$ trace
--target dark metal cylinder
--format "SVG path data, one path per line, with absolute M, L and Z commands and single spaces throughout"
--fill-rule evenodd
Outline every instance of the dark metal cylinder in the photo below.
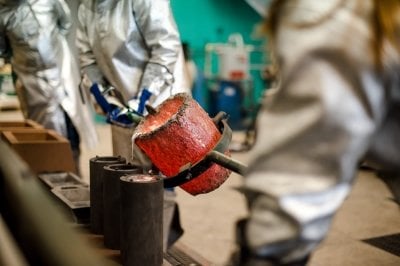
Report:
M 138 174 L 142 174 L 143 172 L 142 168 L 139 166 L 127 163 L 129 164 L 116 164 L 104 166 L 103 179 L 103 206 L 104 214 L 103 225 L 104 243 L 105 247 L 112 249 L 120 249 L 120 215 L 121 210 L 120 201 L 120 177 L 127 175 Z
M 89 169 L 90 175 L 90 219 L 91 231 L 96 234 L 103 234 L 103 172 L 103 167 L 107 165 L 114 164 L 118 164 L 125 163 L 126 159 L 120 156 L 97 156 L 90 159 Z
M 163 183 L 161 177 L 150 175 L 133 175 L 129 176 L 124 176 L 120 178 L 121 199 L 121 255 L 123 266 L 143 265 L 150 266 L 160 266 L 163 262 Z

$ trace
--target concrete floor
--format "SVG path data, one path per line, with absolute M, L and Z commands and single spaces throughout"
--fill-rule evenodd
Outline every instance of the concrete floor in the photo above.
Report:
M 391 266 L 400 265 L 400 252 L 395 255 L 380 248 L 375 247 L 362 241 L 371 238 L 400 233 L 400 217 L 399 206 L 393 201 L 393 197 L 386 185 L 371 172 L 365 171 L 360 171 L 356 180 L 352 191 L 335 217 L 331 230 L 327 238 L 312 255 L 309 266 L 371 266 L 382 265 Z M 228 180 L 218 189 L 210 193 L 194 197 L 180 189 L 176 189 L 181 216 L 181 222 L 185 231 L 179 242 L 189 247 L 201 256 L 210 261 L 210 265 L 225 265 L 234 247 L 234 225 L 237 220 L 246 215 L 246 210 L 243 196 L 234 189 L 242 183 L 242 177 L 233 173 Z M 112 155 L 111 133 L 110 126 L 104 123 L 98 123 L 97 128 L 101 144 L 95 149 L 89 151 L 82 146 L 81 166 L 83 179 L 89 181 L 89 159 L 97 155 Z M 0 121 L 9 120 L 16 120 L 22 118 L 18 112 L 8 112 L 0 111 Z M 233 157 L 246 164 L 247 160 L 246 153 L 233 153 Z M 396 243 L 392 248 L 400 249 L 400 243 Z M 235 134 L 235 141 L 241 138 L 240 134 Z
M 400 233 L 400 217 L 399 206 L 392 200 L 393 196 L 385 184 L 370 171 L 360 171 L 356 180 L 353 190 L 335 217 L 333 225 L 329 235 L 312 256 L 309 266 L 353 266 L 400 265 L 400 257 L 365 243 L 361 240 L 387 235 Z M 181 222 L 185 232 L 180 241 L 208 260 L 211 265 L 226 265 L 230 255 L 234 248 L 234 223 L 247 213 L 243 196 L 235 188 L 241 184 L 242 177 L 233 173 L 221 187 L 210 193 L 197 196 L 192 196 L 181 189 L 176 189 L 181 218 Z M 83 149 L 82 158 L 82 166 L 84 179 L 88 177 L 88 159 L 95 155 L 108 155 L 112 152 L 110 127 L 106 124 L 98 124 L 98 131 L 101 143 L 97 150 L 88 151 Z M 233 153 L 233 158 L 247 164 L 246 153 Z M 234 133 L 234 141 L 239 142 L 244 138 L 240 133 Z M 400 242 L 396 249 L 400 250 Z

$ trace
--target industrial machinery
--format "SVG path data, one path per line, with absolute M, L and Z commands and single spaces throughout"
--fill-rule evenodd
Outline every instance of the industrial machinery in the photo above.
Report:
M 231 34 L 227 43 L 210 43 L 205 46 L 205 66 L 204 74 L 207 81 L 207 85 L 209 94 L 209 112 L 211 116 L 216 115 L 219 111 L 223 111 L 230 115 L 229 124 L 233 129 L 239 129 L 243 128 L 243 119 L 245 116 L 245 111 L 244 102 L 246 98 L 250 98 L 253 91 L 252 79 L 249 71 L 250 67 L 249 56 L 254 47 L 249 45 L 245 45 L 241 34 Z
M 208 43 L 205 47 L 205 56 L 204 73 L 207 83 L 207 88 L 209 92 L 209 112 L 212 117 L 220 111 L 226 112 L 229 116 L 229 125 L 234 130 L 242 130 L 246 128 L 251 121 L 254 115 L 254 110 L 257 105 L 255 93 L 256 79 L 253 72 L 260 73 L 264 67 L 264 64 L 252 62 L 252 58 L 257 58 L 259 59 L 264 57 L 264 48 L 246 44 L 245 45 L 242 35 L 238 33 L 234 33 L 229 36 L 227 43 Z

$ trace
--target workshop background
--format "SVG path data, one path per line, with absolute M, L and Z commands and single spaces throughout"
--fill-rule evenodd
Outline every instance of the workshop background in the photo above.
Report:
M 230 146 L 233 158 L 245 164 L 250 160 L 246 154 L 254 139 L 255 121 L 261 99 L 268 96 L 268 91 L 275 85 L 263 76 L 265 69 L 271 66 L 271 59 L 266 48 L 267 41 L 259 35 L 259 27 L 262 17 L 250 0 L 171 0 L 171 4 L 180 33 L 182 41 L 188 44 L 191 56 L 197 70 L 196 80 L 192 89 L 194 99 L 212 116 L 219 111 L 225 111 L 230 116 L 228 120 L 234 134 Z M 389 186 L 376 176 L 375 172 L 363 168 L 359 171 L 354 188 L 337 214 L 328 237 L 313 255 L 308 265 L 314 266 L 373 265 L 400 266 L 400 217 L 398 201 L 394 195 L 393 186 Z M 237 189 L 242 183 L 243 177 L 233 172 L 228 180 L 219 189 L 207 194 L 192 196 L 178 187 L 176 190 L 181 222 L 184 232 L 174 247 L 164 258 L 164 265 L 227 265 L 231 254 L 235 249 L 235 223 L 247 215 L 244 197 Z M 111 156 L 113 149 L 111 126 L 99 115 L 94 115 L 101 145 L 91 150 L 82 147 L 81 166 L 81 180 L 90 185 L 89 160 L 96 156 Z M 10 69 L 2 69 L 0 92 L 0 123 L 17 122 L 24 121 L 12 83 Z M 24 257 L 18 251 L 18 243 L 14 242 L 11 230 L 0 217 L 0 258 L 18 264 L 19 258 Z M 106 249 L 98 239 L 80 231 L 81 226 L 74 224 L 67 218 L 65 231 L 72 229 L 71 233 L 78 232 L 78 238 L 65 240 L 69 244 L 73 241 L 88 243 L 96 248 L 92 256 L 115 258 L 119 254 Z M 78 1 L 68 0 L 73 16 L 76 16 Z M 52 239 L 56 242 L 62 242 L 62 237 L 68 238 L 65 233 L 59 232 L 59 236 Z M 71 47 L 74 47 L 74 30 L 69 36 Z M 77 243 L 74 255 L 79 256 L 79 248 L 86 250 Z M 6 153 L 2 153 L 2 169 L 6 164 Z M 233 62 L 242 62 L 236 66 Z M 18 192 L 18 186 L 13 186 Z M 49 214 L 41 213 L 43 217 Z M 58 153 L 53 150 L 53 155 Z M 39 207 L 36 212 L 41 212 Z

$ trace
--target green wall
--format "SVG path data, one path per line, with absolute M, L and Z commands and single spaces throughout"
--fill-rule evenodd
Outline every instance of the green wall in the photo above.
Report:
M 254 26 L 262 21 L 261 16 L 255 11 L 243 0 L 170 0 L 174 14 L 181 36 L 182 41 L 189 43 L 191 50 L 192 57 L 199 69 L 204 71 L 204 59 L 205 55 L 204 48 L 207 43 L 226 43 L 229 35 L 233 33 L 241 33 L 243 37 L 245 44 L 251 44 L 259 47 L 263 46 L 264 38 L 255 39 L 252 35 Z M 254 96 L 255 100 L 259 99 L 264 87 L 260 78 L 260 74 L 257 70 L 251 72 L 255 83 L 254 88 Z M 253 53 L 251 59 L 252 63 L 260 63 L 266 60 L 264 53 Z M 199 99 L 200 104 L 207 108 L 207 86 L 205 81 L 200 97 L 204 97 L 204 99 Z
M 202 52 L 206 43 L 226 42 L 231 33 L 240 32 L 243 36 L 245 43 L 252 44 L 259 44 L 261 41 L 256 41 L 251 38 L 251 33 L 255 24 L 261 21 L 261 17 L 243 0 L 171 0 L 171 4 L 178 27 L 183 41 L 189 42 L 193 50 L 193 54 L 195 61 L 201 62 L 203 56 Z

